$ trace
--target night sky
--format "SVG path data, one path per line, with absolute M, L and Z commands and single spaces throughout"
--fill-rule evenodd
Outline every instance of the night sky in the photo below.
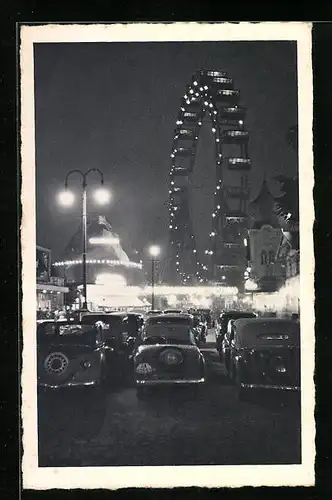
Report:
M 167 218 L 168 176 L 173 133 L 182 95 L 193 74 L 202 68 L 227 71 L 241 93 L 241 104 L 248 108 L 246 127 L 250 133 L 249 151 L 253 162 L 251 179 L 252 197 L 257 193 L 264 168 L 268 177 L 281 173 L 292 176 L 297 172 L 297 158 L 286 142 L 287 127 L 297 124 L 296 44 L 289 42 L 250 42 L 118 43 L 60 43 L 35 45 L 36 164 L 37 220 L 37 244 L 51 248 L 54 259 L 60 254 L 79 224 L 80 204 L 70 209 L 59 208 L 56 199 L 57 191 L 63 187 L 65 176 L 69 169 L 78 168 L 85 170 L 93 167 L 103 169 L 105 181 L 113 193 L 112 203 L 105 209 L 97 209 L 93 202 L 89 203 L 88 212 L 105 215 L 125 244 L 141 250 L 153 240 L 165 246 L 167 239 Z M 202 188 L 196 198 L 197 230 L 209 231 L 204 226 L 205 217 L 211 218 L 211 209 L 214 172 L 212 142 L 207 126 L 203 126 L 196 169 L 197 181 Z M 99 179 L 92 176 L 89 185 L 92 189 Z M 79 187 L 78 179 L 73 179 L 73 187 Z

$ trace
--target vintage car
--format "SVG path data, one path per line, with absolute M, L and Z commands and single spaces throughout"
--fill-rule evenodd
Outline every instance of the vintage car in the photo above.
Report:
M 99 317 L 96 315 L 83 316 L 82 321 L 84 323 L 94 324 L 102 330 L 106 348 L 106 355 L 109 372 L 111 379 L 115 382 L 127 377 L 132 369 L 132 357 L 133 351 L 136 345 L 140 340 L 142 336 L 143 326 L 143 317 L 134 313 L 115 312 L 107 314 L 103 314 Z
M 105 345 L 100 330 L 92 325 L 84 325 L 71 322 L 55 321 L 51 322 L 42 322 L 37 325 L 37 375 L 39 388 L 55 388 L 87 386 L 101 387 L 107 379 L 107 366 L 105 352 Z
M 215 331 L 216 339 L 216 348 L 219 354 L 221 361 L 224 361 L 223 344 L 224 339 L 226 335 L 229 321 L 242 318 L 253 318 L 257 317 L 256 313 L 249 311 L 225 311 L 220 314 L 216 327 Z M 227 340 L 226 343 L 227 346 Z
M 239 399 L 249 399 L 254 389 L 267 389 L 283 391 L 300 391 L 300 332 L 298 323 L 288 319 L 274 318 L 258 318 L 256 319 L 243 319 L 235 320 L 232 326 L 230 362 L 229 369 L 230 377 L 236 385 Z
M 187 386 L 196 387 L 205 382 L 205 363 L 204 358 L 196 343 L 195 338 L 190 325 L 183 322 L 176 323 L 173 318 L 168 322 L 157 322 L 146 326 L 141 344 L 136 349 L 134 353 L 134 366 L 135 380 L 138 398 L 144 397 L 152 387 L 161 386 Z

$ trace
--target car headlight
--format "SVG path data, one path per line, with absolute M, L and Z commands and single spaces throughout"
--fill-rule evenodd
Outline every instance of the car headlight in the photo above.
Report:
M 153 370 L 152 366 L 148 363 L 139 363 L 136 368 L 136 372 L 139 374 L 148 374 L 152 372 Z

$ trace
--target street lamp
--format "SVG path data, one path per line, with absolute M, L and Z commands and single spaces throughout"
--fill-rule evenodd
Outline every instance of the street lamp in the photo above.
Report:
M 101 187 L 94 192 L 94 197 L 97 203 L 104 204 L 110 200 L 110 193 L 104 187 L 104 179 L 103 174 L 98 168 L 92 168 L 84 172 L 78 169 L 69 170 L 65 178 L 65 187 L 64 191 L 60 192 L 58 197 L 59 201 L 62 205 L 67 207 L 73 204 L 75 198 L 72 192 L 68 188 L 68 181 L 70 176 L 75 173 L 79 174 L 82 179 L 82 245 L 83 249 L 82 254 L 82 259 L 83 297 L 84 295 L 83 309 L 87 309 L 87 272 L 86 265 L 87 243 L 87 178 L 92 172 L 96 172 L 100 175 Z
M 160 247 L 156 245 L 151 245 L 149 248 L 149 253 L 151 257 L 152 270 L 151 268 L 152 273 L 151 284 L 152 284 L 151 305 L 151 309 L 154 310 L 155 306 L 155 262 L 156 258 L 160 255 Z

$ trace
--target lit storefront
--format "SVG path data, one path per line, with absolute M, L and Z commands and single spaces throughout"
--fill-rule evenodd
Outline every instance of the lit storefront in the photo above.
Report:
M 70 290 L 65 285 L 65 279 L 51 276 L 51 250 L 43 247 L 37 246 L 36 251 L 36 269 L 37 311 L 54 311 L 60 309 L 64 306 L 64 296 Z

